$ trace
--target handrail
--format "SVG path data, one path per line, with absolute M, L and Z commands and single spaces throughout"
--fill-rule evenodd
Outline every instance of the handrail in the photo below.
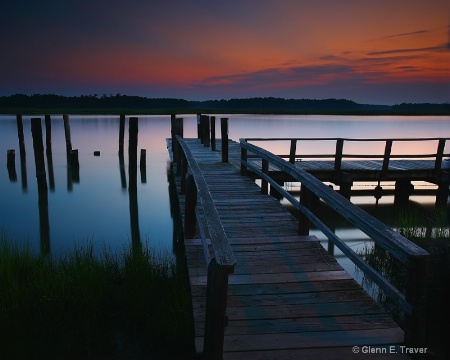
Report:
M 182 137 L 176 134 L 176 138 L 184 153 L 188 165 L 194 178 L 197 189 L 198 196 L 201 203 L 205 218 L 215 259 L 218 265 L 229 268 L 231 271 L 236 264 L 236 261 L 232 250 L 222 225 L 216 208 L 210 194 L 208 187 L 201 171 L 194 157 Z
M 205 316 L 203 354 L 206 359 L 217 360 L 222 359 L 223 355 L 224 332 L 227 322 L 226 310 L 227 306 L 228 282 L 228 275 L 233 273 L 236 262 L 235 258 L 207 185 L 199 166 L 186 143 L 180 135 L 174 135 L 177 149 L 177 163 L 181 169 L 182 190 L 186 191 L 185 232 L 185 237 L 193 237 L 195 230 L 195 223 L 197 223 L 202 244 L 203 253 L 208 270 L 207 275 L 207 282 Z M 207 229 L 212 248 L 212 257 L 209 251 L 205 232 Z M 197 204 L 199 200 L 203 214 L 201 220 Z M 191 174 L 186 178 L 188 167 Z M 202 224 L 202 219 L 206 224 L 206 229 Z M 189 224 L 192 220 L 193 224 Z
M 267 188 L 268 182 L 304 215 L 303 221 L 311 221 L 351 260 L 376 283 L 395 301 L 402 307 L 410 318 L 409 324 L 405 332 L 405 343 L 418 343 L 424 340 L 420 332 L 424 330 L 423 321 L 423 306 L 426 270 L 429 253 L 385 225 L 337 193 L 310 174 L 298 168 L 293 164 L 255 145 L 248 143 L 246 139 L 240 139 L 241 153 L 241 174 L 246 174 L 247 167 L 260 176 L 263 180 L 261 187 L 264 192 Z M 404 296 L 400 292 L 369 265 L 359 258 L 355 252 L 350 248 L 329 229 L 305 206 L 306 202 L 303 198 L 309 192 L 320 198 L 338 213 L 364 232 L 374 241 L 380 245 L 401 262 L 409 266 L 408 281 L 407 288 Z M 300 203 L 281 186 L 268 176 L 268 166 L 269 162 L 302 184 L 303 192 Z M 260 158 L 262 162 L 260 169 L 253 163 L 247 161 L 247 152 L 251 152 Z M 299 226 L 300 232 L 305 232 L 304 227 L 300 222 Z
M 297 158 L 303 158 L 307 159 L 316 158 L 335 158 L 335 170 L 340 171 L 341 163 L 343 158 L 364 159 L 383 159 L 383 171 L 388 170 L 389 159 L 402 159 L 435 158 L 435 171 L 440 171 L 443 157 L 450 157 L 450 153 L 444 153 L 446 143 L 450 138 L 441 138 L 437 137 L 427 138 L 329 138 L 318 137 L 314 138 L 246 138 L 246 142 L 271 141 L 291 141 L 290 154 L 276 154 L 283 158 L 289 158 L 290 163 L 294 163 Z M 429 154 L 391 154 L 392 146 L 394 142 L 423 142 L 425 141 L 438 141 L 436 152 Z M 310 154 L 296 155 L 297 141 L 336 141 L 336 150 L 334 154 Z M 344 142 L 385 142 L 385 149 L 383 154 L 370 154 L 366 155 L 362 154 L 352 154 L 343 152 Z

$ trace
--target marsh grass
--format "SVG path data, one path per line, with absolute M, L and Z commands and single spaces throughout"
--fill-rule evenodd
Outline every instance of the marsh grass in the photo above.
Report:
M 144 358 L 165 359 L 188 358 L 192 352 L 191 319 L 190 301 L 185 278 L 176 267 L 172 259 L 163 253 L 157 254 L 148 248 L 126 249 L 122 255 L 112 256 L 105 252 L 101 257 L 94 255 L 92 246 L 79 247 L 72 253 L 53 259 L 33 254 L 29 249 L 10 244 L 2 234 L 0 241 L 0 359 L 113 359 Z
M 446 358 L 450 355 L 450 349 L 447 336 L 450 332 L 450 236 L 450 230 L 448 218 L 449 214 L 446 208 L 438 208 L 433 212 L 419 212 L 415 210 L 410 210 L 399 212 L 396 231 L 429 252 L 430 256 L 428 275 L 426 286 L 427 322 L 427 341 L 429 346 Z M 378 271 L 403 293 L 405 289 L 407 270 L 383 248 L 372 245 L 366 247 L 360 255 L 373 267 Z M 391 312 L 397 322 L 401 325 L 404 318 L 400 310 L 396 307 L 379 290 L 378 295 L 379 302 L 384 305 L 387 310 Z M 366 277 L 365 281 L 370 282 Z M 426 224 L 420 226 L 417 224 Z

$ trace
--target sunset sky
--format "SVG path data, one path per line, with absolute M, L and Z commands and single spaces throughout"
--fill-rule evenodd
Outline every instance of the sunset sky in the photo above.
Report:
M 392 104 L 407 102 L 450 102 L 450 0 L 193 0 L 187 1 L 175 0 L 2 0 L 0 4 L 0 95 L 47 93 L 66 95 L 120 94 L 153 97 L 171 97 L 192 100 L 223 99 L 267 96 L 310 99 L 345 98 L 361 103 Z

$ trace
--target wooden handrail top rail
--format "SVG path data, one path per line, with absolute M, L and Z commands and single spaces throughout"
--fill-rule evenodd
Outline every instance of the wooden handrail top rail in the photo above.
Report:
M 402 263 L 407 264 L 411 258 L 429 257 L 429 253 L 373 217 L 327 186 L 310 174 L 302 170 L 297 168 L 292 164 L 273 154 L 266 150 L 249 143 L 244 139 L 240 139 L 241 148 L 248 150 L 278 167 L 282 171 L 293 177 L 304 185 L 317 196 L 323 200 L 332 208 L 369 236 L 373 240 L 381 245 Z
M 201 171 L 193 155 L 181 136 L 176 135 L 176 139 L 183 150 L 188 164 L 195 181 L 197 188 L 198 197 L 202 205 L 203 211 L 207 225 L 215 259 L 216 262 L 219 266 L 227 268 L 230 273 L 232 273 L 236 264 L 236 261 L 232 250 L 220 220 L 217 210 L 215 206 L 208 187 Z
M 292 137 L 294 138 L 243 138 L 240 140 L 245 140 L 246 142 L 251 141 L 286 141 L 290 140 L 305 141 L 334 141 L 339 140 L 348 141 L 352 141 L 359 142 L 357 141 L 368 142 L 382 142 L 390 140 L 391 141 L 402 141 L 404 142 L 427 141 L 450 140 L 450 138 L 446 137 L 440 138 L 441 137 L 425 138 L 338 138 L 320 137 L 298 138 Z

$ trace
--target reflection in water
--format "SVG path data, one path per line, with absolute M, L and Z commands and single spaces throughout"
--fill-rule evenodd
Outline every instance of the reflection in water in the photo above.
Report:
M 11 149 L 7 151 L 7 165 L 9 180 L 12 182 L 17 182 L 17 175 L 15 165 L 15 150 L 13 149 Z
M 133 250 L 138 250 L 141 248 L 139 222 L 137 187 L 137 156 L 138 134 L 138 117 L 131 117 L 129 120 L 129 187 L 128 185 L 129 193 L 130 223 L 131 229 L 132 244 Z
M 39 213 L 41 254 L 46 255 L 50 253 L 50 230 L 48 208 L 48 193 L 47 186 L 43 144 L 42 135 L 41 118 L 31 118 L 31 124 L 33 143 L 36 171 L 36 175 L 38 191 L 38 201 Z
M 25 145 L 23 127 L 23 122 L 22 115 L 18 114 L 16 117 L 17 130 L 18 134 L 19 145 L 20 153 L 21 171 L 22 187 L 23 191 L 26 191 L 27 187 L 27 178 L 26 157 Z
M 53 159 L 52 152 L 51 131 L 51 119 L 50 115 L 45 115 L 46 140 L 46 153 L 47 163 L 49 174 L 48 173 L 49 179 L 49 187 L 51 191 L 55 191 L 55 181 L 54 174 Z

